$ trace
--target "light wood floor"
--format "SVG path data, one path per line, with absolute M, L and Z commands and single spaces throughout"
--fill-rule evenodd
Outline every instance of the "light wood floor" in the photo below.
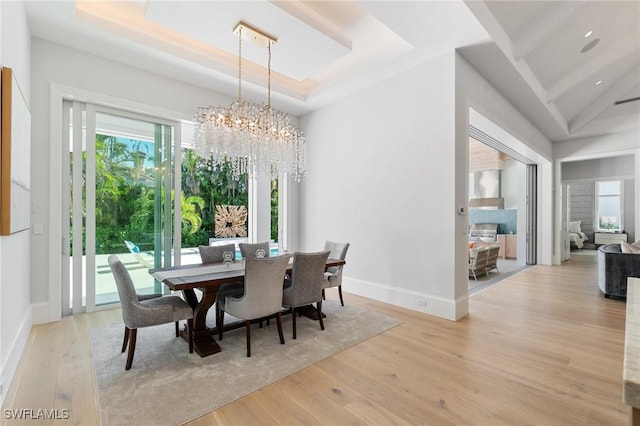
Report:
M 562 266 L 534 266 L 471 297 L 469 316 L 458 322 L 444 320 L 347 294 L 346 303 L 359 305 L 405 321 L 402 325 L 268 386 L 194 421 L 192 425 L 355 424 L 516 425 L 520 424 L 553 425 L 624 425 L 628 412 L 621 399 L 625 311 L 625 302 L 604 299 L 597 289 L 595 257 L 577 256 Z M 91 425 L 98 424 L 95 382 L 89 346 L 88 330 L 90 326 L 121 321 L 118 309 L 63 319 L 57 323 L 35 326 L 3 408 L 65 408 L 70 410 L 71 420 L 48 423 Z M 216 392 L 214 382 L 206 392 Z M 32 422 L 44 426 L 47 421 Z

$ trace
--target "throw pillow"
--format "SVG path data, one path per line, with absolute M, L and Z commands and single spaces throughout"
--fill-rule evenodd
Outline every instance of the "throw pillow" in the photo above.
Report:
M 569 224 L 569 232 L 574 233 L 580 233 L 581 231 L 581 221 L 570 221 Z
M 621 245 L 621 249 L 622 253 L 640 254 L 640 247 L 637 247 L 622 240 Z
M 469 241 L 468 244 L 468 249 L 470 249 L 474 248 L 475 244 L 475 242 L 473 241 Z

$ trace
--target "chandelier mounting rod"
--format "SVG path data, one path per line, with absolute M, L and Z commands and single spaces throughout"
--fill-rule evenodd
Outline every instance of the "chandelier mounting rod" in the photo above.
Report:
M 245 40 L 265 48 L 269 48 L 273 44 L 277 43 L 277 38 L 267 33 L 241 21 L 237 23 L 233 30 L 233 34 Z

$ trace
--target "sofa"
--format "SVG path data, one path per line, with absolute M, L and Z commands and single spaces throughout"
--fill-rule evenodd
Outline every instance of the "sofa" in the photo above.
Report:
M 606 298 L 613 296 L 615 297 L 626 298 L 627 282 L 627 277 L 640 277 L 640 255 L 631 253 L 622 253 L 620 244 L 609 244 L 598 247 L 598 284 L 600 289 Z

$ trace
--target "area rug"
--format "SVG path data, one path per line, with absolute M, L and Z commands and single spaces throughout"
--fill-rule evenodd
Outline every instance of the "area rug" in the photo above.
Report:
M 321 331 L 318 322 L 302 317 L 297 319 L 297 340 L 292 339 L 291 315 L 283 316 L 285 344 L 280 345 L 275 320 L 260 330 L 257 325 L 252 327 L 252 356 L 247 359 L 244 327 L 227 333 L 220 343 L 222 352 L 203 358 L 194 353 L 189 355 L 187 342 L 175 336 L 174 324 L 145 328 L 138 330 L 136 350 L 131 371 L 125 371 L 126 353 L 120 353 L 124 329 L 122 324 L 91 330 L 92 356 L 96 372 L 101 423 L 105 425 L 178 425 L 198 417 L 306 367 L 399 325 L 401 321 L 355 306 L 341 306 L 331 300 L 323 303 L 325 331 Z

